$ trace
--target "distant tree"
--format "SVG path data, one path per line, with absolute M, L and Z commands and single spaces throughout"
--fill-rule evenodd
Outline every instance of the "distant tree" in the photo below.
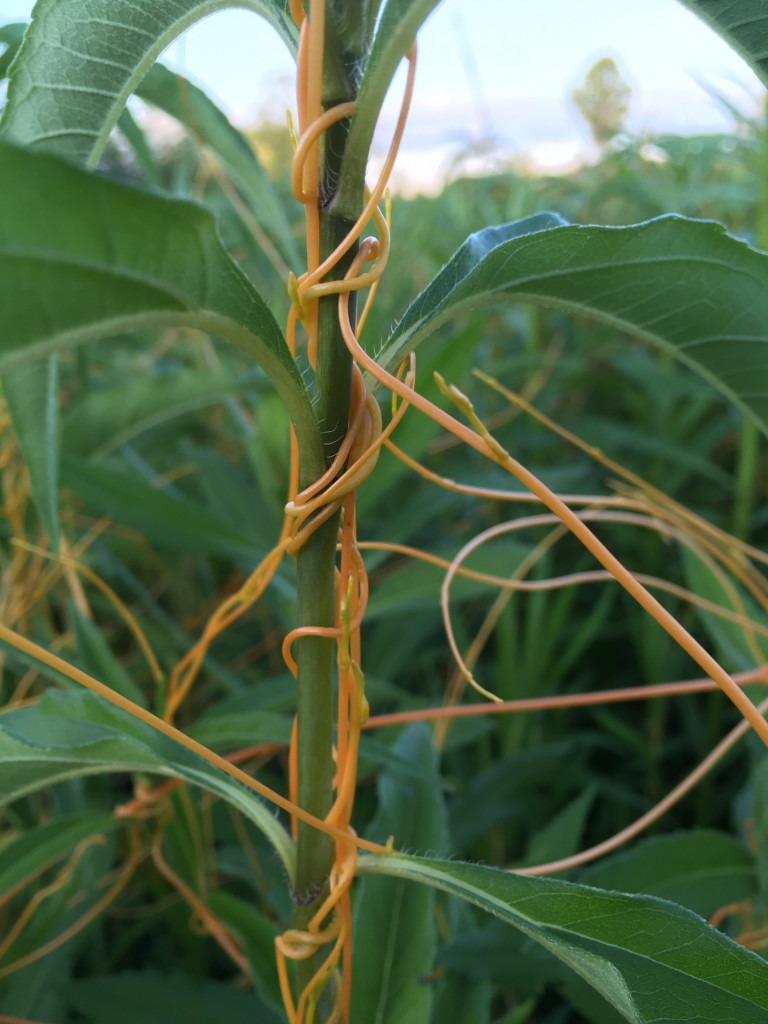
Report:
M 579 111 L 588 123 L 595 142 L 603 146 L 623 130 L 625 120 L 628 112 L 631 87 L 624 81 L 614 60 L 607 57 L 599 60 L 589 69 L 582 86 L 573 90 L 572 98 Z

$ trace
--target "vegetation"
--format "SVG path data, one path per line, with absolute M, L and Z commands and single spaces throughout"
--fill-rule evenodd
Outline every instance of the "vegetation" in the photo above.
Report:
M 581 98 L 609 87 L 601 162 L 566 178 L 512 174 L 453 183 L 437 199 L 387 200 L 386 177 L 364 186 L 368 149 L 382 97 L 404 57 L 409 66 L 402 118 L 408 114 L 416 34 L 437 0 L 240 0 L 269 22 L 296 55 L 299 109 L 292 172 L 274 182 L 251 147 L 201 91 L 154 62 L 171 37 L 224 3 L 191 0 L 38 0 L 31 24 L 0 27 L 0 75 L 10 78 L 0 125 L 0 1021 L 32 1024 L 768 1022 L 768 248 L 765 127 L 739 115 L 732 135 L 636 140 L 617 135 L 626 98 L 606 66 Z M 758 0 L 689 0 L 763 74 Z M 158 157 L 124 103 L 133 92 L 184 127 L 187 137 L 169 160 Z

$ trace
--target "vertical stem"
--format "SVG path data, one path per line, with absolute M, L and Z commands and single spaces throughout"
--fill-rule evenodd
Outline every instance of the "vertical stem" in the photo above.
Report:
M 334 640 L 308 636 L 297 641 L 297 714 L 298 804 L 323 819 L 332 805 L 334 696 Z M 316 378 L 317 401 L 316 408 L 328 462 L 333 458 L 345 434 L 348 423 L 352 360 L 339 329 L 337 296 L 329 296 L 319 301 Z M 301 625 L 330 626 L 334 625 L 334 580 L 338 517 L 333 517 L 313 534 L 298 555 L 298 618 Z M 333 844 L 327 836 L 300 822 L 297 833 L 297 862 L 293 926 L 304 931 L 326 894 L 333 856 Z M 339 184 L 340 167 L 349 127 L 348 119 L 331 126 L 323 139 L 320 175 L 320 262 L 332 253 L 354 223 L 333 213 L 333 200 Z M 357 82 L 348 80 L 349 54 L 339 45 L 334 16 L 341 22 L 338 2 L 326 6 L 323 97 L 324 110 L 354 98 Z M 297 984 L 301 992 L 317 969 L 317 957 L 297 962 Z M 355 252 L 355 246 L 324 279 L 342 278 Z M 359 0 L 349 1 L 344 24 L 351 25 L 359 15 Z M 320 1002 L 318 1020 L 325 1020 L 329 1009 Z

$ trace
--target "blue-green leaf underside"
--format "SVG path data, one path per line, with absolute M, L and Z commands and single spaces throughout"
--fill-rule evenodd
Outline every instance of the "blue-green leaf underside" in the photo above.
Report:
M 11 79 L 7 102 L 0 124 L 2 137 L 33 148 L 45 149 L 81 163 L 95 163 L 129 96 L 167 45 L 188 27 L 209 14 L 230 7 L 247 8 L 267 18 L 293 52 L 299 35 L 288 11 L 288 0 L 38 0 L 19 54 L 10 71 Z
M 431 885 L 468 901 L 512 925 L 556 955 L 599 991 L 627 1020 L 641 1024 L 762 1024 L 768 1023 L 768 965 L 762 958 L 739 946 L 691 912 L 661 899 L 600 890 L 551 879 L 529 878 L 491 867 L 399 855 L 360 858 L 359 873 L 386 874 Z
M 629 227 L 572 226 L 552 214 L 539 214 L 511 224 L 487 228 L 471 236 L 406 311 L 377 358 L 390 370 L 424 339 L 452 317 L 483 305 L 512 301 L 531 303 L 589 316 L 667 350 L 695 370 L 740 407 L 768 434 L 768 256 L 731 236 L 717 223 L 667 216 Z
M 681 0 L 682 3 L 706 22 L 719 34 L 747 61 L 764 83 L 768 84 L 768 8 L 763 0 Z

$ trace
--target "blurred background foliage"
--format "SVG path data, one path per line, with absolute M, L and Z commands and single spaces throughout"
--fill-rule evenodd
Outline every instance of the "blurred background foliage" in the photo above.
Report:
M 0 612 L 1 620 L 151 708 L 159 686 L 111 594 L 131 610 L 166 673 L 191 645 L 216 605 L 239 585 L 277 539 L 287 482 L 287 420 L 264 377 L 231 347 L 182 330 L 88 344 L 62 357 L 62 550 L 86 568 L 85 575 L 48 556 L 14 440 L 3 417 Z M 19 857 L 19 843 L 49 841 L 59 853 L 0 908 L 7 926 L 58 868 L 96 819 L 107 842 L 89 848 L 0 961 L 0 1008 L 53 1023 L 245 1020 L 279 1020 L 270 942 L 289 906 L 284 879 L 266 843 L 236 812 L 184 788 L 168 797 L 163 855 L 243 943 L 253 972 L 255 996 L 231 984 L 236 970 L 150 860 L 144 860 L 113 906 L 69 942 L 18 970 L 15 965 L 97 902 L 105 880 L 126 857 L 126 840 L 109 810 L 132 795 L 129 778 L 118 774 L 65 783 L 6 807 L 0 833 L 0 879 Z M 692 371 L 618 332 L 555 312 L 514 306 L 483 309 L 442 328 L 418 357 L 418 385 L 434 398 L 433 369 L 467 392 L 506 448 L 561 493 L 607 493 L 611 474 L 473 378 L 474 366 L 523 394 L 549 417 L 712 522 L 764 548 L 768 532 L 768 468 L 764 441 L 750 442 L 739 413 Z M 456 721 L 444 737 L 440 769 L 453 855 L 498 865 L 531 863 L 574 852 L 627 826 L 683 777 L 738 719 L 719 693 L 629 704 Z M 752 244 L 765 246 L 768 203 L 765 124 L 734 111 L 731 133 L 632 139 L 621 128 L 628 97 L 614 64 L 597 64 L 576 97 L 600 146 L 599 160 L 565 175 L 536 175 L 513 166 L 488 176 L 463 177 L 460 160 L 439 196 L 392 200 L 393 253 L 362 339 L 373 352 L 414 297 L 471 231 L 549 209 L 576 223 L 630 224 L 670 212 L 718 220 Z M 175 79 L 171 84 L 182 126 L 173 143 L 157 151 L 144 133 L 140 108 L 123 118 L 99 170 L 205 203 L 216 211 L 224 240 L 282 321 L 287 313 L 286 268 L 298 269 L 303 214 L 289 196 L 287 129 L 267 122 L 241 137 Z M 698 675 L 668 637 L 614 585 L 595 585 L 512 596 L 476 665 L 476 677 L 505 700 L 663 682 Z M 628 850 L 567 876 L 600 886 L 657 893 L 708 915 L 727 903 L 751 899 L 758 925 L 768 884 L 768 816 L 764 753 L 751 735 L 696 790 Z M 435 986 L 435 1023 L 449 1004 L 468 1021 L 612 1022 L 617 1014 L 553 959 L 501 925 L 440 900 L 438 969 L 423 984 Z M 258 607 L 216 641 L 178 722 L 220 753 L 288 735 L 295 689 L 279 655 L 282 636 L 294 625 L 293 565 L 286 561 Z M 373 714 L 441 703 L 454 671 L 439 613 L 440 569 L 370 550 L 371 605 L 364 630 L 366 685 Z M 476 532 L 529 510 L 439 490 L 386 453 L 358 495 L 359 538 L 415 546 L 450 559 Z M 447 478 L 503 488 L 508 479 L 411 410 L 395 435 L 399 446 Z M 655 532 L 606 523 L 599 532 L 629 567 L 717 597 L 712 580 Z M 363 834 L 375 812 L 381 772 L 416 786 L 420 770 L 394 750 L 397 728 L 365 734 L 355 826 Z M 755 664 L 742 640 L 680 599 L 662 600 L 734 672 Z M 32 701 L 46 688 L 75 685 L 43 674 L 11 648 L 2 653 L 2 704 Z M 547 531 L 538 526 L 492 542 L 469 560 L 477 568 L 510 575 Z M 496 596 L 478 583 L 458 580 L 453 589 L 454 626 L 465 650 Z M 566 537 L 544 554 L 530 573 L 534 579 L 593 567 L 578 543 Z M 285 790 L 285 755 L 256 766 L 265 783 Z M 256 170 L 250 188 L 236 175 L 251 159 Z M 145 94 L 148 105 L 169 85 L 159 77 Z

